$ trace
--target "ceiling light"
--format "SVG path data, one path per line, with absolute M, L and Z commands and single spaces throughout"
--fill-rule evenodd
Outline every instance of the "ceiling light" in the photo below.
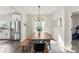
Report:
M 33 20 L 38 21 L 44 21 L 45 19 L 45 17 L 40 15 L 40 6 L 38 6 L 38 14 L 39 12 L 38 16 L 33 17 Z

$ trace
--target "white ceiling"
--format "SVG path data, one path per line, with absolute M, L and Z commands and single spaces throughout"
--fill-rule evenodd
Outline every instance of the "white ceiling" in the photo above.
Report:
M 10 13 L 14 10 L 13 9 L 7 6 L 0 6 L 0 14 L 3 14 Z
M 79 11 L 76 11 L 71 14 L 73 15 L 79 15 Z
M 6 6 L 0 6 L 0 11 L 11 11 L 12 9 L 10 7 Z
M 3 13 L 8 12 L 9 13 L 17 11 L 21 13 L 26 13 L 28 15 L 39 15 L 39 10 L 38 6 L 10 6 L 12 7 L 8 6 L 0 6 L 0 13 L 3 12 Z M 58 7 L 54 6 L 41 6 L 40 9 L 40 15 L 49 15 L 53 13 L 56 9 Z
M 14 8 L 20 12 L 27 13 L 25 14 L 32 15 L 39 15 L 39 10 L 38 6 L 15 6 L 12 8 Z M 53 13 L 57 7 L 55 6 L 41 6 L 40 9 L 40 15 L 49 15 Z

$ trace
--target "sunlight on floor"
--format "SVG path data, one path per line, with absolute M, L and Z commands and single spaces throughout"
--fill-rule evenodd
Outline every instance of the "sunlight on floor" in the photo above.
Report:
M 61 36 L 60 35 L 59 33 L 58 36 L 58 41 L 60 45 L 60 46 L 64 47 L 64 42 Z

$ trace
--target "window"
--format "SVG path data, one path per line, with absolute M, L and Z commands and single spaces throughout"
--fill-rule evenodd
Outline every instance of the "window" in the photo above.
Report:
M 44 21 L 34 21 L 34 31 L 37 32 L 43 32 L 44 30 Z

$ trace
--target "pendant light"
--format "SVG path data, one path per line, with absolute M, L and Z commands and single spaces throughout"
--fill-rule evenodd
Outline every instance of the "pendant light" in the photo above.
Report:
M 40 6 L 38 6 L 39 12 L 38 21 L 42 20 L 39 18 L 41 18 L 40 15 Z
M 33 17 L 33 20 L 38 21 L 44 21 L 45 19 L 44 15 L 43 17 L 42 15 L 41 17 L 40 6 L 38 6 L 38 16 Z

